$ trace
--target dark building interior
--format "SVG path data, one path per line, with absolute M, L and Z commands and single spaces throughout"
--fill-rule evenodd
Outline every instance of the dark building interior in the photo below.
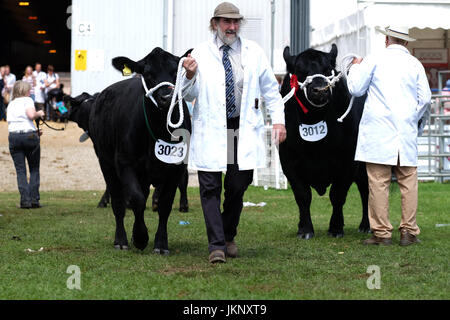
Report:
M 55 68 L 55 72 L 70 72 L 70 65 L 71 31 L 68 27 L 68 22 L 71 16 L 70 12 L 71 0 L 31 0 L 27 1 L 9 0 L 0 0 L 0 7 L 0 48 L 0 66 L 8 64 L 11 68 L 11 72 L 15 74 L 18 79 L 22 77 L 26 66 L 30 65 L 34 67 L 35 62 L 41 62 L 44 71 L 46 71 L 47 65 L 52 64 Z

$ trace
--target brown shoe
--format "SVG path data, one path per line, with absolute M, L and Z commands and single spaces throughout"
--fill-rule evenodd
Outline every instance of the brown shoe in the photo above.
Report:
M 380 245 L 378 244 L 387 245 L 391 245 L 392 243 L 392 239 L 390 238 L 381 238 L 374 235 L 372 237 L 368 239 L 363 242 L 364 245 Z
M 230 241 L 232 242 L 226 242 L 226 246 L 227 250 L 226 255 L 231 258 L 236 258 L 237 256 L 238 250 L 237 246 L 234 241 Z
M 406 230 L 403 229 L 401 232 L 400 246 L 407 246 L 416 243 L 420 243 L 421 241 L 414 235 L 413 235 Z
M 211 252 L 209 256 L 209 262 L 213 264 L 218 263 L 226 263 L 226 260 L 224 251 L 220 250 L 215 250 Z

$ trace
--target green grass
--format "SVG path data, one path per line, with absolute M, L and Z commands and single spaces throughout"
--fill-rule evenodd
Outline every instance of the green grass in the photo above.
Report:
M 208 261 L 206 231 L 197 188 L 189 188 L 190 213 L 178 213 L 177 197 L 168 227 L 170 256 L 159 256 L 152 254 L 153 240 L 157 222 L 157 214 L 146 210 L 146 221 L 150 235 L 150 245 L 144 250 L 117 251 L 113 247 L 115 225 L 112 210 L 95 208 L 102 192 L 43 192 L 41 196 L 44 208 L 36 210 L 17 210 L 18 193 L 0 193 L 0 299 L 251 299 L 449 299 L 449 244 L 450 227 L 436 227 L 436 224 L 450 223 L 450 184 L 420 183 L 419 188 L 419 204 L 418 223 L 421 230 L 421 244 L 408 247 L 398 247 L 399 233 L 394 229 L 393 240 L 395 245 L 388 247 L 366 247 L 360 243 L 369 236 L 357 232 L 361 216 L 361 205 L 356 187 L 352 186 L 344 209 L 345 223 L 345 238 L 337 239 L 326 236 L 331 209 L 328 196 L 318 197 L 314 192 L 312 214 L 316 237 L 308 241 L 296 239 L 298 212 L 291 190 L 281 191 L 250 187 L 243 200 L 256 203 L 264 201 L 267 206 L 244 208 L 236 241 L 239 247 L 240 257 L 219 265 L 210 265 Z M 369 265 L 378 265 L 381 271 L 381 290 L 369 290 L 365 284 L 370 275 L 366 272 Z M 81 271 L 81 290 L 69 290 L 65 284 L 70 275 L 66 271 L 69 265 L 78 265 Z M 394 189 L 391 195 L 391 221 L 395 229 L 400 221 L 400 193 Z M 133 214 L 127 210 L 126 225 L 129 239 L 132 231 Z M 42 252 L 26 252 L 27 248 L 37 250 L 43 246 Z M 179 220 L 190 221 L 189 225 L 180 225 Z

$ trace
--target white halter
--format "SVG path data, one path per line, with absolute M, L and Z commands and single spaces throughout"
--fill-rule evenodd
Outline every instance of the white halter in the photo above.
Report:
M 149 90 L 142 75 L 141 80 L 147 97 L 157 106 L 159 106 L 153 96 L 153 93 L 160 88 L 164 86 L 170 86 L 174 88 L 174 94 L 173 94 L 167 117 L 166 127 L 171 136 L 175 138 L 169 129 L 169 126 L 174 129 L 179 128 L 182 124 L 184 120 L 183 104 L 182 101 L 184 97 L 183 92 L 188 92 L 193 85 L 195 81 L 195 76 L 183 87 L 181 86 L 182 76 L 183 71 L 182 66 L 183 63 L 186 58 L 181 58 L 178 67 L 177 72 L 176 81 L 175 85 L 169 82 L 164 82 L 160 83 L 154 87 Z M 179 121 L 175 124 L 172 123 L 171 118 L 174 109 L 177 102 L 178 104 L 180 117 Z
M 319 105 L 314 104 L 308 97 L 307 92 L 307 86 L 316 78 L 322 78 L 328 83 L 327 87 L 329 87 L 332 95 L 332 89 L 335 85 L 341 78 L 346 76 L 352 64 L 351 63 L 354 58 L 360 58 L 355 54 L 351 53 L 343 57 L 341 61 L 341 68 L 342 72 L 335 76 L 334 70 L 332 70 L 332 74 L 328 77 L 321 74 L 317 74 L 307 77 L 304 82 L 297 81 L 300 89 L 302 89 L 308 102 L 312 105 L 319 108 L 324 106 L 329 102 Z M 355 96 L 352 96 L 348 107 L 345 113 L 341 117 L 336 120 L 339 122 L 343 122 L 344 118 L 347 116 L 351 109 L 354 101 Z M 292 98 L 295 93 L 295 86 L 283 99 L 283 103 L 285 103 Z M 289 76 L 292 77 L 292 74 Z

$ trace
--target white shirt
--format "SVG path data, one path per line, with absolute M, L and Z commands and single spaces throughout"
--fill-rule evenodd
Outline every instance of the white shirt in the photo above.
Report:
M 37 74 L 36 70 L 32 72 L 36 79 L 35 94 L 35 102 L 38 103 L 45 103 L 45 85 L 46 73 L 42 71 L 38 72 Z
M 30 120 L 26 114 L 26 110 L 30 108 L 35 109 L 33 100 L 29 97 L 19 97 L 21 98 L 16 98 L 9 103 L 7 115 L 8 129 L 9 132 L 28 131 L 36 131 L 36 128 L 32 120 Z
M 46 88 L 46 93 L 47 93 L 53 89 L 55 89 L 57 87 L 56 82 L 57 78 L 58 80 L 59 78 L 58 74 L 54 73 L 52 75 L 48 74 L 46 75 L 46 79 L 48 83 L 52 83 Z
M 14 84 L 16 81 L 16 76 L 14 74 L 10 73 L 11 74 L 5 75 L 5 88 L 8 88 L 9 91 L 12 92 L 12 87 L 13 89 Z
M 225 72 L 220 51 L 213 36 L 209 41 L 200 44 L 191 53 L 192 57 L 196 59 L 198 66 L 194 86 L 187 92 L 186 101 L 197 99 L 193 109 L 192 126 L 192 133 L 190 141 L 189 161 L 188 165 L 190 169 L 215 172 L 227 170 L 228 145 L 225 88 Z M 266 155 L 265 144 L 266 132 L 261 108 L 255 108 L 255 100 L 263 97 L 274 124 L 284 124 L 284 105 L 278 89 L 278 83 L 262 48 L 255 42 L 241 38 L 241 62 L 243 69 L 243 84 L 239 125 L 238 161 L 240 171 L 266 167 Z
M 379 164 L 396 165 L 399 159 L 401 166 L 417 166 L 418 159 L 417 154 L 417 148 L 418 124 L 419 120 L 425 117 L 430 108 L 431 92 L 423 66 L 416 58 L 412 56 L 406 48 L 400 45 L 393 44 L 378 54 L 369 56 L 363 60 L 361 64 L 355 64 L 350 69 L 347 82 L 350 93 L 356 96 L 361 96 L 367 92 L 368 94 L 359 128 L 358 141 L 354 160 Z

